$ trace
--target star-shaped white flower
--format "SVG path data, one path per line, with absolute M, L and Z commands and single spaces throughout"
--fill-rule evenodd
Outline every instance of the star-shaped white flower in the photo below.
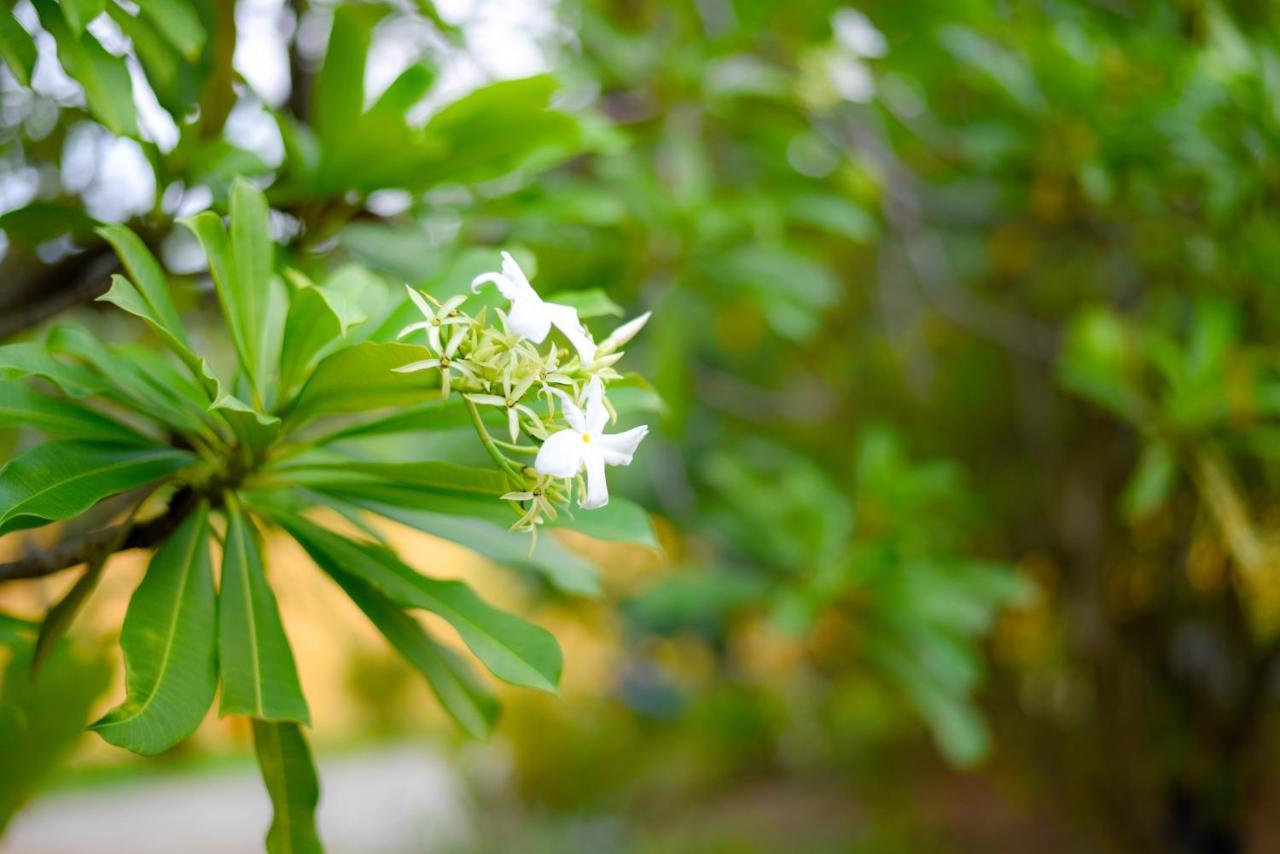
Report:
M 494 283 L 502 295 L 512 303 L 507 322 L 511 330 L 537 344 L 541 344 L 546 338 L 552 326 L 558 328 L 572 344 L 585 365 L 595 358 L 596 345 L 579 318 L 577 310 L 569 306 L 542 301 L 513 257 L 504 250 L 501 273 L 484 273 L 474 279 L 471 285 L 473 293 L 484 283 Z
M 618 434 L 606 434 L 602 431 L 609 419 L 603 396 L 603 386 L 598 378 L 593 378 L 586 390 L 585 413 L 565 394 L 562 408 L 569 427 L 548 437 L 539 450 L 533 467 L 540 473 L 555 477 L 573 477 L 586 469 L 586 496 L 579 503 L 584 508 L 603 507 L 608 501 L 605 465 L 629 465 L 640 442 L 649 431 L 646 425 Z
M 441 353 L 441 332 L 443 327 L 460 323 L 464 320 L 455 310 L 466 299 L 465 295 L 456 295 L 443 303 L 435 302 L 435 307 L 421 293 L 411 286 L 405 285 L 411 299 L 424 316 L 424 320 L 409 325 L 402 329 L 397 338 L 401 339 L 415 331 L 426 330 L 430 348 L 437 353 Z
M 398 373 L 407 373 L 438 368 L 441 374 L 441 395 L 444 400 L 448 400 L 451 386 L 451 372 L 457 372 L 460 376 L 470 379 L 475 379 L 474 369 L 463 360 L 454 358 L 460 344 L 469 331 L 465 327 L 457 330 L 440 352 L 439 357 L 410 363 L 392 370 Z

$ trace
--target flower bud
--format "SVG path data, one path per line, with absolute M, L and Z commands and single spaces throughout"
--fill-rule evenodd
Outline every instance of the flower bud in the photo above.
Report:
M 630 341 L 646 324 L 652 313 L 650 310 L 615 329 L 597 348 L 597 357 L 616 351 Z

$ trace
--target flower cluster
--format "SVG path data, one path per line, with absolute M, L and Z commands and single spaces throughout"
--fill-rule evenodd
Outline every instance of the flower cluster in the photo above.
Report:
M 472 292 L 492 283 L 510 304 L 509 311 L 496 310 L 497 323 L 489 323 L 484 308 L 473 317 L 462 310 L 465 294 L 441 302 L 410 287 L 408 294 L 424 317 L 401 331 L 400 338 L 424 331 L 433 357 L 397 368 L 399 372 L 438 370 L 442 397 L 461 393 L 486 450 L 517 487 L 502 497 L 516 505 L 521 515 L 513 527 L 532 532 L 570 502 L 575 488 L 581 508 L 603 507 L 608 500 L 605 466 L 629 464 L 648 427 L 641 426 L 616 434 L 604 431 L 617 417 L 604 392 L 607 384 L 620 376 L 614 367 L 622 355 L 620 349 L 648 322 L 648 313 L 622 325 L 597 346 L 574 307 L 543 301 L 513 258 L 504 251 L 501 271 L 478 276 L 471 284 Z M 479 408 L 491 407 L 505 411 L 508 440 L 492 437 Z M 541 349 L 554 327 L 566 338 L 573 350 L 562 349 L 553 342 Z M 532 465 L 514 461 L 511 455 L 533 457 Z M 522 436 L 539 444 L 523 444 Z

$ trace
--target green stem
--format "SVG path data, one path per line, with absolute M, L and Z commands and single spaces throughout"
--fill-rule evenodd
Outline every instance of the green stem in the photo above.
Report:
M 476 405 L 469 399 L 464 398 L 470 417 L 480 439 L 486 450 L 494 461 L 510 476 L 518 483 L 523 479 L 521 473 L 505 455 L 499 450 L 484 424 Z
M 538 453 L 538 447 L 519 445 L 497 439 L 492 439 L 493 443 L 500 449 L 531 456 Z

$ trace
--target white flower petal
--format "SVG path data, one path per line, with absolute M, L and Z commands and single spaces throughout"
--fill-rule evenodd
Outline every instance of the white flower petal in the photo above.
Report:
M 401 330 L 397 336 L 397 341 L 414 332 L 429 329 L 433 326 L 431 321 L 420 321 L 408 325 Z
M 641 426 L 618 434 L 610 434 L 593 437 L 594 441 L 598 443 L 604 460 L 610 465 L 629 465 L 638 446 L 648 432 L 648 426 Z
M 428 359 L 407 364 L 393 369 L 394 372 L 401 373 L 406 373 L 439 367 L 439 359 Z
M 535 459 L 534 468 L 540 473 L 554 477 L 571 477 L 577 474 L 583 464 L 583 456 L 586 445 L 577 431 L 570 429 L 560 431 L 550 436 L 541 446 Z
M 597 348 L 588 331 L 579 318 L 577 310 L 569 306 L 552 303 L 542 303 L 551 324 L 555 325 L 566 337 L 574 347 L 584 365 L 591 362 L 594 358 Z
M 564 417 L 572 429 L 579 433 L 587 432 L 587 421 L 582 411 L 568 394 L 561 390 L 548 387 L 548 390 L 561 399 Z
M 521 298 L 513 300 L 511 310 L 508 316 L 508 326 L 515 333 L 537 344 L 545 340 L 553 322 L 551 314 L 547 309 L 551 307 L 544 303 L 534 295 L 533 299 Z
M 512 282 L 522 291 L 524 296 L 531 296 L 537 298 L 537 295 L 523 271 L 509 252 L 503 251 L 501 255 L 503 260 L 502 267 L 502 274 Z
M 503 297 L 509 300 L 515 300 L 522 295 L 519 286 L 506 277 L 499 273 L 486 273 L 475 277 L 472 281 L 470 286 L 473 293 L 477 293 L 481 285 L 488 283 L 495 284 Z
M 593 437 L 599 436 L 608 422 L 608 412 L 605 407 L 603 398 L 604 394 L 602 381 L 597 377 L 593 377 L 590 381 L 586 390 L 585 401 L 585 431 Z
M 586 479 L 587 487 L 585 499 L 580 501 L 580 507 L 591 509 L 602 507 L 608 503 L 608 491 L 605 470 L 605 459 L 601 453 L 593 451 L 586 454 L 583 462 L 586 469 Z
M 433 319 L 435 314 L 431 307 L 420 292 L 411 286 L 405 285 L 411 299 L 426 318 Z

